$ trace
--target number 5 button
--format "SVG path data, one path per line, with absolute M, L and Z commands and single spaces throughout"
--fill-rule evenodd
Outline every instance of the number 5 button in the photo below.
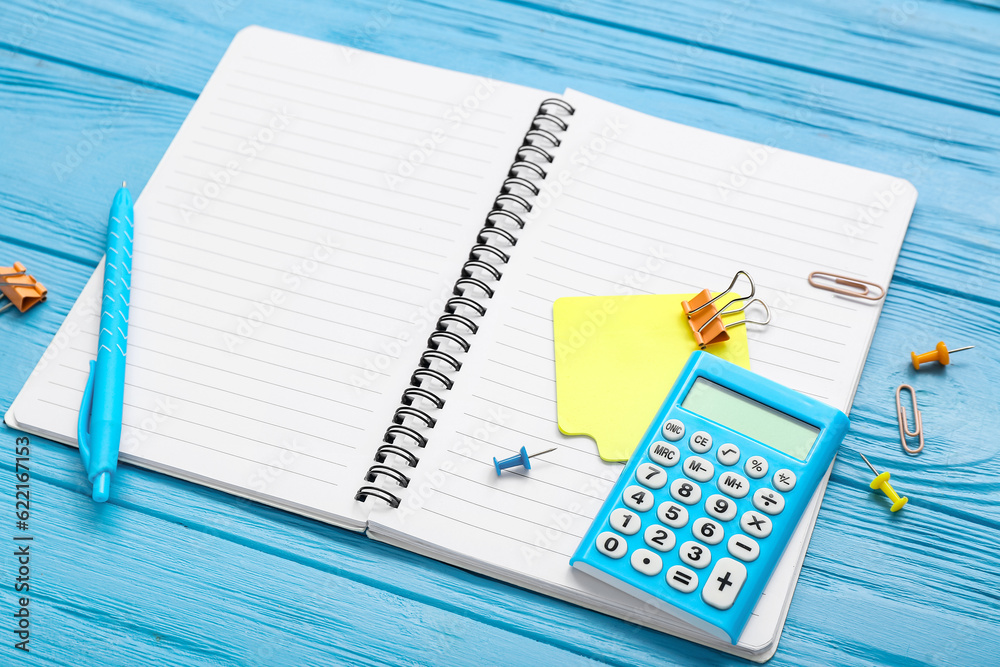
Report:
M 650 491 L 639 486 L 631 485 L 624 490 L 623 495 L 623 500 L 626 506 L 634 510 L 641 512 L 647 511 L 653 507 L 653 497 Z

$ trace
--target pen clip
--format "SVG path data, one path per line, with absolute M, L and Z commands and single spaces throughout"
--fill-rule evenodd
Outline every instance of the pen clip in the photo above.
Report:
M 81 457 L 85 468 L 89 475 L 90 459 L 90 422 L 93 400 L 93 393 L 95 374 L 96 362 L 91 360 L 87 383 L 85 387 L 81 403 L 78 420 L 78 445 Z

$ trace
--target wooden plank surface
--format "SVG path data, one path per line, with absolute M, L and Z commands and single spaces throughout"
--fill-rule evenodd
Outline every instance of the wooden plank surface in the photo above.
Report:
M 108 196 L 124 172 L 137 192 L 149 176 L 234 33 L 251 22 L 418 61 L 558 91 L 568 85 L 669 119 L 909 178 L 921 194 L 852 411 L 853 429 L 838 460 L 774 665 L 883 664 L 990 664 L 1000 650 L 995 541 L 1000 533 L 999 415 L 992 386 L 1000 377 L 995 333 L 1000 301 L 988 285 L 999 280 L 1000 173 L 1000 18 L 986 6 L 947 2 L 803 3 L 773 8 L 746 2 L 642 2 L 627 8 L 607 0 L 479 3 L 362 0 L 349 5 L 293 0 L 274 6 L 231 0 L 210 3 L 8 1 L 0 18 L 0 175 L 0 259 L 17 258 L 39 269 L 53 297 L 27 315 L 0 315 L 0 410 L 5 410 L 42 354 L 99 258 Z M 428 560 L 341 530 L 128 466 L 121 469 L 114 504 L 98 509 L 89 502 L 76 451 L 33 438 L 33 650 L 28 663 L 3 642 L 1 664 L 432 664 L 734 664 L 728 656 Z M 928 440 L 924 455 L 909 459 L 899 450 L 891 390 L 905 380 L 918 385 Z M 905 364 L 910 349 L 929 349 L 938 339 L 979 345 L 950 368 L 916 375 Z M 890 471 L 912 504 L 892 517 L 868 487 L 859 450 Z M 17 433 L 2 427 L 0 447 L 8 467 Z M 12 610 L 14 592 L 5 584 L 0 604 Z M 7 483 L 3 500 L 13 508 L 13 485 Z M 0 577 L 15 571 L 8 553 Z

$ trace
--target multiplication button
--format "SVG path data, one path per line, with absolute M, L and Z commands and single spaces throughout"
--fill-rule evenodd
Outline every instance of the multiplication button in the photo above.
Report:
M 679 419 L 670 419 L 663 424 L 661 431 L 665 439 L 671 441 L 677 441 L 684 437 L 685 430 L 685 426 Z
M 754 511 L 747 511 L 741 517 L 740 522 L 740 526 L 743 531 L 748 534 L 758 538 L 766 538 L 772 533 L 772 524 L 770 520 L 767 516 Z
M 680 451 L 676 446 L 666 442 L 655 442 L 651 444 L 649 451 L 649 456 L 652 461 L 665 467 L 671 467 L 679 463 L 681 459 Z

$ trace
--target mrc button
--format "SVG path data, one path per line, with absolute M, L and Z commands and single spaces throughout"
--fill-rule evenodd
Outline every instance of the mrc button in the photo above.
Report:
M 675 441 L 679 440 L 684 436 L 685 428 L 684 423 L 677 419 L 670 419 L 664 423 L 661 430 L 664 438 L 670 441 Z

